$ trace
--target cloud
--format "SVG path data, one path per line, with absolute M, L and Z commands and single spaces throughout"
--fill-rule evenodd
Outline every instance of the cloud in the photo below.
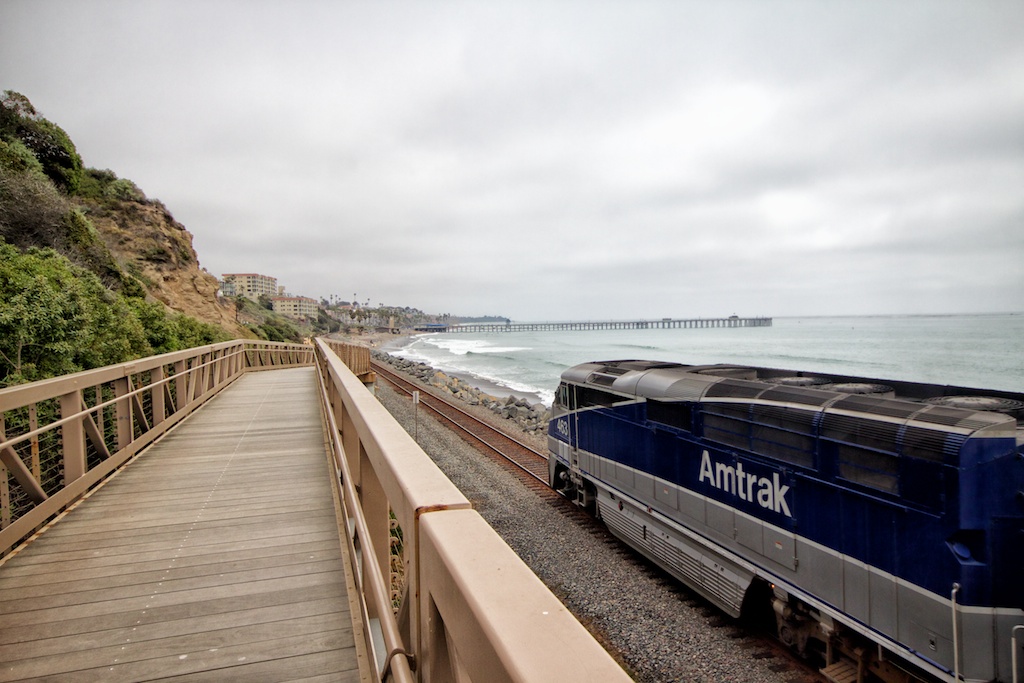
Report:
M 110 168 L 164 201 L 193 234 L 202 263 L 214 272 L 257 271 L 274 275 L 292 291 L 306 295 L 349 294 L 438 312 L 503 314 L 519 319 L 660 317 L 670 315 L 974 312 L 1020 309 L 1024 167 L 1024 43 L 1024 7 L 1015 2 L 633 2 L 358 3 L 39 1 L 0 4 L 0 86 L 22 92 L 70 133 L 89 165 Z

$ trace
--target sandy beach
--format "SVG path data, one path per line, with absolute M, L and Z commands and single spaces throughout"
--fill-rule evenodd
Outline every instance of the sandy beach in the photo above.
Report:
M 328 335 L 330 339 L 339 341 L 350 344 L 385 350 L 384 346 L 398 347 L 412 335 L 406 334 L 395 334 L 383 332 L 373 332 L 362 334 L 347 334 L 338 332 Z

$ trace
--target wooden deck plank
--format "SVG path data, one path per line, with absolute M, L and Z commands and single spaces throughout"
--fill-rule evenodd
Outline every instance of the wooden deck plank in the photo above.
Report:
M 44 678 L 48 680 L 359 680 L 352 629 L 313 368 L 251 373 L 227 389 L 29 545 L 0 566 L 0 681 Z
M 336 613 L 330 602 L 318 599 L 298 602 L 292 601 L 280 604 L 193 616 L 180 619 L 167 619 L 152 623 L 144 623 L 132 627 L 132 637 L 134 642 L 138 643 L 159 638 L 205 632 L 254 624 L 267 624 L 283 620 Z M 32 655 L 39 657 L 85 649 L 124 644 L 124 629 L 116 627 L 78 632 L 72 631 L 43 638 L 41 629 L 34 629 L 29 635 L 33 642 Z M 26 657 L 26 648 L 20 643 L 0 644 L 0 662 L 15 661 Z
M 169 596 L 184 592 L 190 595 L 198 590 L 242 583 L 253 583 L 297 576 L 321 574 L 337 568 L 337 560 L 334 556 L 316 562 L 309 561 L 274 567 L 261 567 L 243 572 L 223 573 L 186 578 L 179 578 L 167 572 L 157 580 L 119 585 L 104 585 L 94 588 L 87 588 L 79 583 L 63 584 L 64 592 L 56 592 L 51 589 L 36 595 L 27 595 L 7 600 L 0 600 L 0 612 L 10 614 L 110 601 L 152 595 L 155 588 L 159 589 L 162 595 Z
M 179 547 L 187 542 L 199 545 L 220 539 L 227 540 L 234 538 L 268 538 L 311 528 L 330 529 L 336 527 L 334 510 L 325 508 L 312 511 L 290 511 L 273 514 L 240 515 L 188 523 L 161 530 L 135 529 L 131 527 L 115 532 L 85 532 L 75 537 L 63 537 L 56 542 L 40 543 L 38 553 L 43 554 L 60 554 L 79 551 L 91 552 L 100 543 L 107 548 L 125 547 L 130 553 L 135 548 Z
M 337 630 L 308 635 L 284 637 L 249 643 L 234 643 L 219 647 L 193 646 L 173 654 L 127 662 L 121 657 L 114 657 L 109 663 L 84 669 L 77 669 L 46 676 L 47 681 L 144 681 L 171 680 L 180 675 L 204 672 L 221 672 L 218 680 L 226 680 L 229 671 L 245 663 L 264 663 L 279 659 L 289 660 L 306 654 L 327 653 L 333 655 L 320 664 L 327 671 L 349 671 L 357 667 L 354 649 L 349 647 L 352 637 L 350 629 L 346 631 Z M 280 674 L 291 676 L 291 666 L 279 666 Z M 0 681 L 13 680 L 26 680 L 25 677 L 6 679 L 0 670 Z M 28 676 L 27 680 L 33 680 L 37 676 Z M 127 647 L 125 653 L 135 648 Z
M 79 576 L 85 578 L 108 577 L 120 573 L 127 562 L 117 562 L 115 558 L 107 558 L 107 562 L 94 561 L 87 567 L 76 561 L 65 561 L 58 558 L 54 561 L 43 564 L 25 564 L 18 567 L 18 571 L 0 571 L 0 591 L 6 588 L 60 582 Z M 261 546 L 225 551 L 185 555 L 179 555 L 175 564 L 177 568 L 202 567 L 219 563 L 242 562 L 248 560 L 263 560 L 276 554 L 279 550 L 290 554 L 325 549 L 332 552 L 335 539 L 333 535 L 324 533 L 320 539 L 305 536 L 300 539 L 292 539 L 291 543 L 275 545 L 269 548 Z M 166 571 L 166 559 L 159 556 L 155 559 L 139 559 L 130 564 L 137 572 L 156 571 Z
M 204 618 L 269 607 L 284 609 L 293 604 L 313 600 L 330 602 L 340 598 L 339 587 L 332 585 L 321 585 L 250 596 L 243 602 L 234 597 L 184 605 L 173 605 L 149 609 L 142 613 L 135 611 L 117 612 L 55 621 L 34 623 L 11 628 L 0 629 L 0 644 L 26 643 L 74 634 L 86 635 L 109 629 L 134 629 L 150 623 L 165 623 L 180 620 L 194 620 L 198 623 Z
M 5 669 L 0 679 L 14 680 L 36 678 L 108 666 L 114 663 L 140 662 L 185 653 L 204 652 L 218 652 L 222 647 L 266 645 L 284 638 L 303 637 L 313 638 L 335 630 L 336 614 L 327 613 L 269 622 L 240 624 L 221 629 L 161 636 L 148 642 L 146 647 L 128 648 L 124 640 L 97 647 L 81 647 L 77 642 L 60 657 L 40 656 L 21 659 L 5 660 Z M 132 642 L 138 644 L 133 632 Z
M 354 662 L 351 669 L 339 670 L 329 673 L 323 673 L 329 662 L 322 652 L 298 657 L 246 664 L 242 663 L 229 669 L 223 669 L 186 675 L 172 679 L 177 683 L 252 683 L 256 681 L 275 681 L 286 680 L 298 683 L 354 683 L 361 680 Z
M 336 530 L 319 530 L 289 537 L 287 535 L 208 546 L 195 546 L 184 549 L 174 557 L 181 562 L 181 558 L 200 557 L 205 555 L 255 549 L 262 549 L 268 553 L 273 548 L 285 545 L 289 542 L 304 542 L 324 540 L 337 540 Z M 59 559 L 64 561 L 73 560 L 81 562 L 83 566 L 102 566 L 113 563 L 125 564 L 129 562 L 165 559 L 167 554 L 160 546 L 155 550 L 137 550 L 117 556 L 92 554 L 85 552 L 68 553 L 63 557 L 50 554 L 38 558 L 26 557 L 15 566 L 20 571 L 30 571 L 35 567 L 53 562 Z M 4 573 L 9 569 L 5 566 Z
M 86 528 L 52 537 L 50 547 L 62 547 L 70 549 L 71 544 L 97 537 L 111 540 L 125 538 L 152 537 L 158 534 L 170 534 L 188 530 L 192 523 L 170 523 L 164 518 L 154 513 L 143 518 L 130 520 L 124 525 L 118 525 L 115 521 L 93 524 Z M 333 517 L 333 508 L 313 502 L 305 502 L 286 505 L 264 505 L 257 513 L 244 504 L 218 508 L 207 515 L 203 525 L 207 528 L 231 526 L 240 522 L 253 524 L 277 522 L 289 516 L 300 519 L 316 516 Z M 163 514 L 173 514 L 187 511 L 186 505 L 175 507 L 168 507 Z M 250 505 L 260 504 L 255 501 Z
M 22 597 L 70 589 L 59 584 L 74 584 L 78 590 L 88 590 L 93 588 L 159 581 L 166 577 L 166 561 L 138 563 L 126 566 L 120 564 L 81 569 L 74 563 L 52 563 L 46 567 L 56 565 L 57 569 L 18 576 L 0 579 L 0 590 L 16 587 Z M 230 557 L 210 556 L 211 562 L 176 563 L 174 577 L 187 578 L 222 573 L 228 573 L 314 561 L 318 558 L 333 557 L 334 541 L 330 541 L 318 543 L 297 544 L 281 554 L 261 554 L 254 556 L 250 553 L 238 553 Z

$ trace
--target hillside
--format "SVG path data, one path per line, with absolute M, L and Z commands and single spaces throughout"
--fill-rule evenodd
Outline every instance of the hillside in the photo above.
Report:
M 119 179 L 111 172 L 88 169 L 76 199 L 120 267 L 139 281 L 148 294 L 172 310 L 221 327 L 235 337 L 248 337 L 253 335 L 236 322 L 234 302 L 219 303 L 217 297 L 218 281 L 213 275 L 201 269 L 191 233 L 175 219 L 161 202 L 147 199 L 142 191 L 129 181 Z
M 86 168 L 71 139 L 60 127 L 44 118 L 23 95 L 6 90 L 0 98 L 0 386 L 231 338 L 255 336 L 253 332 L 237 323 L 234 302 L 218 303 L 216 278 L 201 269 L 190 235 L 161 202 L 148 198 L 135 184 L 111 171 Z

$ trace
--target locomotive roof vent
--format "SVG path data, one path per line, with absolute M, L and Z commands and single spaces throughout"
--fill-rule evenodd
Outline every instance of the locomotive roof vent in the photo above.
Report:
M 895 393 L 893 388 L 889 386 L 881 384 L 862 382 L 844 382 L 842 383 L 836 383 L 820 388 L 842 393 L 864 395 L 873 395 L 887 397 L 894 397 Z
M 757 380 L 757 370 L 754 368 L 743 366 L 720 364 L 716 365 L 702 366 L 695 366 L 688 369 L 691 372 L 703 375 L 710 375 L 718 377 L 748 380 Z
M 828 379 L 820 377 L 808 376 L 790 376 L 788 377 L 779 377 L 764 379 L 763 381 L 773 384 L 778 384 L 788 386 L 811 387 L 818 387 L 829 383 Z
M 1024 402 L 1013 399 L 999 397 L 983 396 L 960 395 L 956 396 L 943 396 L 926 399 L 925 403 L 978 411 L 991 411 L 1013 415 L 1024 409 Z
M 586 379 L 587 383 L 594 384 L 601 386 L 610 387 L 614 384 L 618 377 L 626 373 L 616 373 L 612 374 L 595 372 L 589 375 Z

